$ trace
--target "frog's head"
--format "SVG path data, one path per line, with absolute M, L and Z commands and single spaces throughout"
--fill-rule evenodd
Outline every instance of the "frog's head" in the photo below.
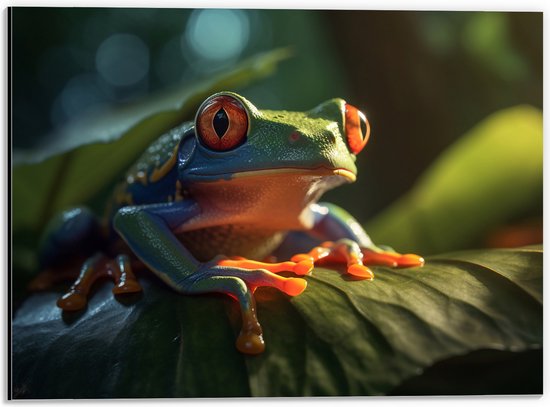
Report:
M 194 136 L 183 142 L 180 150 L 178 171 L 180 180 L 192 190 L 194 185 L 200 191 L 208 189 L 207 184 L 214 184 L 227 195 L 228 190 L 248 191 L 260 188 L 268 190 L 270 184 L 285 188 L 286 192 L 262 193 L 269 196 L 272 203 L 280 195 L 291 195 L 301 199 L 299 206 L 315 201 L 325 191 L 343 183 L 355 181 L 357 169 L 355 164 L 356 156 L 366 144 L 370 129 L 364 114 L 341 99 L 331 99 L 306 112 L 295 112 L 259 110 L 242 96 L 231 92 L 219 92 L 207 98 L 199 108 L 195 119 Z M 289 200 L 280 199 L 281 204 Z
M 186 155 L 187 159 L 180 167 L 180 176 L 188 182 L 200 182 L 251 176 L 258 176 L 281 173 L 311 173 L 340 177 L 343 182 L 351 182 L 355 180 L 357 168 L 355 164 L 356 156 L 366 144 L 369 134 L 369 125 L 363 113 L 341 99 L 333 99 L 325 102 L 307 112 L 298 112 L 258 110 L 254 105 L 240 95 L 229 92 L 220 92 L 209 97 L 200 106 L 195 119 L 195 135 L 193 157 Z

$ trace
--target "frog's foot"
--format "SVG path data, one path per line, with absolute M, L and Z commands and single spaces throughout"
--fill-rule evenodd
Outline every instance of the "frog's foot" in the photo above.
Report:
M 307 281 L 301 278 L 285 277 L 274 274 L 279 272 L 288 271 L 303 275 L 309 273 L 313 267 L 313 264 L 289 261 L 280 263 L 267 263 L 235 257 L 231 259 L 221 259 L 215 260 L 215 264 L 223 275 L 230 275 L 241 278 L 253 292 L 259 287 L 274 287 L 290 296 L 294 296 L 298 295 L 304 291 L 307 285 Z
M 236 342 L 236 347 L 240 352 L 252 355 L 262 353 L 265 348 L 262 329 L 257 319 L 255 299 L 252 292 L 258 287 L 274 287 L 291 296 L 298 295 L 306 289 L 307 281 L 301 278 L 285 278 L 264 269 L 252 269 L 252 263 L 248 263 L 249 268 L 235 267 L 229 260 L 225 259 L 207 263 L 187 279 L 179 283 L 178 290 L 185 293 L 198 294 L 216 292 L 228 294 L 239 302 L 242 318 L 242 327 Z M 231 260 L 235 262 L 244 260 Z
M 366 249 L 365 247 L 361 249 L 363 256 L 362 260 L 364 264 L 403 268 L 408 267 L 420 267 L 424 265 L 424 259 L 420 256 L 413 254 L 402 254 L 390 251 Z
M 347 266 L 347 273 L 358 278 L 371 280 L 375 277 L 370 269 L 362 263 L 363 256 L 361 249 L 357 243 L 349 239 L 341 239 L 335 242 L 327 241 L 316 247 L 306 254 L 298 254 L 292 257 L 290 261 L 299 262 L 309 261 L 315 263 L 322 261 L 346 262 Z
M 415 267 L 424 265 L 424 259 L 418 255 L 412 254 L 401 254 L 391 251 L 377 250 L 362 248 L 354 241 L 347 239 L 341 239 L 335 242 L 327 241 L 316 247 L 306 254 L 298 254 L 292 257 L 290 261 L 299 262 L 305 262 L 309 260 L 314 263 L 321 261 L 347 262 L 347 273 L 359 278 L 372 280 L 374 275 L 367 265 L 376 265 L 392 267 Z
M 241 257 L 234 256 L 227 259 L 219 260 L 217 264 L 221 266 L 235 267 L 253 270 L 257 269 L 261 269 L 269 271 L 273 273 L 279 273 L 287 271 L 292 272 L 298 275 L 307 275 L 313 270 L 313 262 L 309 257 L 299 261 L 273 262 L 274 263 L 251 260 Z
M 65 295 L 58 299 L 57 306 L 66 311 L 76 311 L 84 308 L 88 301 L 88 295 L 93 284 L 100 278 L 108 277 L 114 281 L 115 285 L 112 290 L 113 294 L 132 293 L 141 291 L 141 287 L 137 281 L 132 271 L 128 257 L 124 255 L 119 255 L 113 260 L 101 254 L 97 254 L 89 259 L 83 264 L 78 278 Z

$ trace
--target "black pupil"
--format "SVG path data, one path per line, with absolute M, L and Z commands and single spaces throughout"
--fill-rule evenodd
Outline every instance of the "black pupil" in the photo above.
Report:
M 213 126 L 216 133 L 220 138 L 225 134 L 229 126 L 229 119 L 227 115 L 227 114 L 223 108 L 220 108 L 220 109 L 215 115 L 213 119 Z
M 367 130 L 367 124 L 365 120 L 361 117 L 360 118 L 360 124 L 362 136 L 363 140 L 366 136 Z

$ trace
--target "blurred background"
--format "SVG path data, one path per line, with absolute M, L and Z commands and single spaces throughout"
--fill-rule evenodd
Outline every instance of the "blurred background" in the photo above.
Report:
M 282 46 L 292 46 L 295 56 L 281 64 L 273 76 L 238 91 L 261 109 L 308 110 L 328 98 L 341 97 L 366 112 L 372 127 L 371 140 L 359 158 L 359 178 L 356 184 L 329 192 L 326 198 L 344 206 L 362 222 L 367 221 L 411 188 L 417 178 L 442 151 L 478 122 L 499 109 L 521 104 L 542 108 L 542 13 L 457 12 L 313 11 L 287 10 L 183 9 L 14 8 L 12 28 L 13 52 L 13 148 L 26 150 L 37 144 L 42 137 L 92 108 L 124 104 L 183 82 L 190 83 L 230 68 L 247 56 Z

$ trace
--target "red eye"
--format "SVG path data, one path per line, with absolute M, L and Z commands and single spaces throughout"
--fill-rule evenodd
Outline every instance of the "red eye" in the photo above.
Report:
M 370 125 L 364 114 L 352 105 L 346 104 L 345 109 L 345 129 L 348 145 L 353 154 L 357 154 L 366 146 L 370 133 Z
M 220 151 L 227 151 L 240 145 L 245 140 L 248 129 L 248 118 L 246 110 L 240 101 L 231 96 L 225 95 L 215 96 L 205 102 L 200 109 L 197 115 L 196 122 L 196 126 L 197 132 L 203 144 L 213 150 Z

